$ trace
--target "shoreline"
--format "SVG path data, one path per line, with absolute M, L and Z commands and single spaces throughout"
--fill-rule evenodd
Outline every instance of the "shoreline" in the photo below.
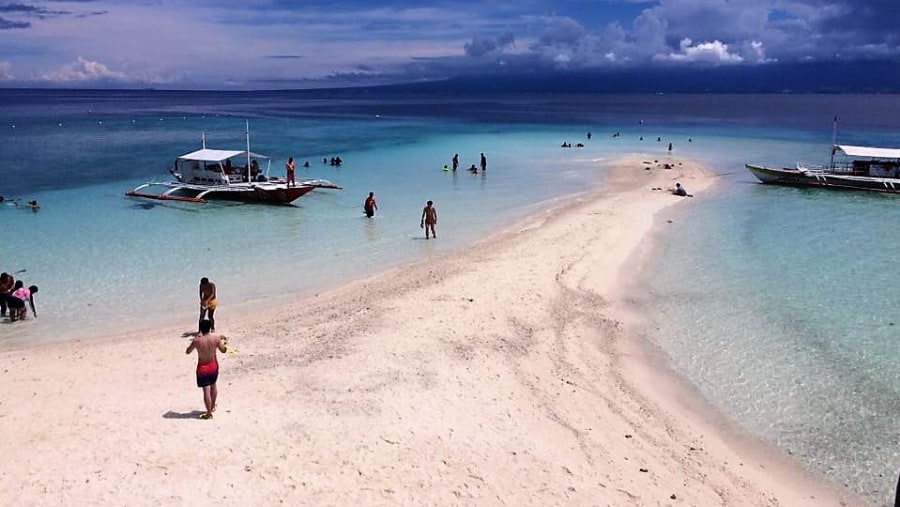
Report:
M 768 483 L 778 499 L 787 501 L 787 505 L 861 505 L 865 503 L 851 493 L 843 490 L 820 472 L 809 468 L 774 445 L 742 428 L 702 395 L 698 387 L 676 369 L 667 354 L 656 342 L 649 327 L 649 309 L 646 302 L 647 284 L 653 273 L 649 266 L 660 254 L 660 243 L 673 240 L 672 232 L 666 230 L 669 223 L 690 217 L 690 210 L 669 208 L 659 209 L 652 228 L 647 234 L 647 240 L 635 257 L 623 267 L 623 278 L 628 279 L 619 285 L 618 309 L 628 338 L 621 343 L 625 378 L 644 396 L 664 411 L 687 422 L 714 455 L 733 453 L 741 460 L 742 471 L 755 482 Z M 714 191 L 716 174 L 707 173 L 700 192 L 704 194 Z
M 693 192 L 703 192 L 702 169 L 691 161 L 670 171 L 645 169 L 644 159 L 636 155 L 611 162 L 618 167 L 600 189 L 534 215 L 503 232 L 458 251 L 395 268 L 283 307 L 262 310 L 225 331 L 240 353 L 222 358 L 220 409 L 213 421 L 195 420 L 202 401 L 192 379 L 193 358 L 182 355 L 187 340 L 172 338 L 185 330 L 170 326 L 143 337 L 141 332 L 87 342 L 56 343 L 0 353 L 8 366 L 0 377 L 0 399 L 8 414 L 0 422 L 11 471 L 0 474 L 4 498 L 108 502 L 130 493 L 147 502 L 268 502 L 288 498 L 310 503 L 451 503 L 469 499 L 489 503 L 582 503 L 602 498 L 614 504 L 654 504 L 841 505 L 841 501 L 819 483 L 767 472 L 746 475 L 744 456 L 728 445 L 707 447 L 709 441 L 732 443 L 714 422 L 708 428 L 691 419 L 690 408 L 661 406 L 626 363 L 644 360 L 622 345 L 640 341 L 626 306 L 629 279 L 642 262 L 629 260 L 645 241 L 656 239 L 661 211 L 672 209 L 679 198 L 647 187 L 671 187 L 677 177 Z M 208 451 L 197 456 L 198 441 Z M 210 473 L 196 478 L 198 468 Z

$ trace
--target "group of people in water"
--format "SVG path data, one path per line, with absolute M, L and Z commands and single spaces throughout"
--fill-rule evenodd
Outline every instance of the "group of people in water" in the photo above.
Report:
M 37 200 L 29 200 L 22 204 L 20 198 L 16 197 L 5 197 L 0 194 L 0 204 L 5 204 L 11 206 L 18 207 L 22 207 L 28 209 L 32 211 L 36 211 L 40 209 L 40 206 Z
M 420 223 L 420 228 L 424 229 L 426 239 L 436 238 L 437 211 L 432 200 L 428 200 L 425 205 L 422 211 Z M 378 207 L 374 192 L 369 192 L 363 203 L 363 211 L 367 218 L 373 218 Z M 487 159 L 483 151 L 480 155 L 479 163 L 481 172 L 484 173 L 487 169 Z M 452 171 L 456 171 L 459 167 L 459 154 L 455 153 L 451 159 Z M 474 164 L 467 170 L 472 173 L 479 173 L 479 167 Z M 444 165 L 443 168 L 446 172 L 451 170 L 449 166 Z
M 0 274 L 0 318 L 7 318 L 12 322 L 25 319 L 28 305 L 34 317 L 37 317 L 34 302 L 34 295 L 39 291 L 36 285 L 25 287 L 23 280 L 16 280 L 11 274 L 4 272 Z M 22 204 L 19 197 L 5 197 L 0 194 L 0 204 L 17 207 L 35 212 L 39 210 L 40 206 L 36 200 L 29 200 Z
M 432 200 L 429 200 L 423 209 L 420 222 L 420 228 L 424 229 L 426 239 L 436 238 L 436 233 L 435 228 L 437 221 L 437 211 Z M 375 212 L 378 208 L 376 200 L 373 192 L 369 192 L 363 203 L 363 210 L 366 217 L 370 218 L 374 217 Z
M 25 288 L 23 280 L 15 280 L 11 274 L 4 272 L 0 274 L 0 318 L 8 316 L 10 322 L 13 322 L 25 319 L 27 310 L 26 303 L 30 308 L 33 316 L 37 318 L 34 302 L 34 295 L 38 292 L 38 288 L 35 284 Z
M 482 173 L 486 171 L 487 167 L 487 159 L 484 153 L 480 154 L 479 166 L 476 166 L 474 163 L 466 170 L 476 175 L 479 171 L 479 167 Z M 459 167 L 459 154 L 457 153 L 453 155 L 451 162 L 452 170 L 452 171 L 456 172 Z M 450 171 L 451 169 L 449 166 L 445 165 L 443 167 L 443 171 Z

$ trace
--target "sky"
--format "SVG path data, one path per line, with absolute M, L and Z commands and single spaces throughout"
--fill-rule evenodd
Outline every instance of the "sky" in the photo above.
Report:
M 0 87 L 213 89 L 230 90 L 317 88 L 424 82 L 469 76 L 651 69 L 655 71 L 752 67 L 775 69 L 817 62 L 872 62 L 900 66 L 900 0 L 518 0 L 514 1 L 424 0 L 68 0 L 62 1 L 0 0 Z

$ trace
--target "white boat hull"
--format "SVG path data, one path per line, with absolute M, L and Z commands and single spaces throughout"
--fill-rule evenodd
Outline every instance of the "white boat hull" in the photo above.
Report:
M 797 169 L 787 168 L 774 168 L 749 164 L 746 164 L 746 168 L 763 183 L 770 184 L 804 187 L 821 187 L 839 189 L 866 190 L 887 193 L 900 193 L 900 179 L 894 178 L 863 176 L 848 174 L 837 174 L 819 170 L 802 171 Z

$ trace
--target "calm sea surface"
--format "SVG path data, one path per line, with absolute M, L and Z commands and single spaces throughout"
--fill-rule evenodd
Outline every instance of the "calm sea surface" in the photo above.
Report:
M 379 270 L 463 247 L 553 201 L 602 185 L 608 159 L 633 152 L 662 157 L 671 141 L 676 155 L 700 159 L 721 177 L 721 186 L 695 203 L 692 211 L 675 225 L 652 270 L 647 304 L 657 332 L 653 337 L 706 399 L 739 424 L 877 505 L 888 503 L 900 464 L 900 393 L 899 294 L 891 271 L 900 245 L 900 198 L 866 194 L 797 190 L 758 185 L 742 167 L 745 162 L 782 164 L 827 162 L 833 116 L 840 116 L 838 142 L 900 147 L 900 96 L 598 95 L 419 95 L 345 91 L 248 93 L 0 90 L 0 195 L 39 200 L 43 208 L 37 213 L 1 204 L 0 268 L 42 288 L 36 298 L 40 319 L 0 326 L 0 348 L 67 337 L 87 339 L 183 321 L 186 331 L 195 328 L 197 281 L 206 275 L 219 285 L 221 330 L 254 306 L 312 294 Z M 174 157 L 197 148 L 204 133 L 211 148 L 243 149 L 245 121 L 250 123 L 252 150 L 273 156 L 273 173 L 281 175 L 288 155 L 311 164 L 297 176 L 327 178 L 345 187 L 339 191 L 316 191 L 285 207 L 221 204 L 170 204 L 126 198 L 123 191 L 147 180 L 163 180 Z M 439 213 L 439 241 L 422 241 L 418 221 L 424 201 L 433 199 Z M 463 168 L 477 162 L 481 151 L 489 158 L 487 174 L 441 171 L 456 152 Z M 380 208 L 374 221 L 363 218 L 360 206 L 367 192 L 374 191 Z M 338 170 L 321 161 L 338 154 L 346 162 Z M 586 144 L 584 148 L 560 149 L 563 141 Z

